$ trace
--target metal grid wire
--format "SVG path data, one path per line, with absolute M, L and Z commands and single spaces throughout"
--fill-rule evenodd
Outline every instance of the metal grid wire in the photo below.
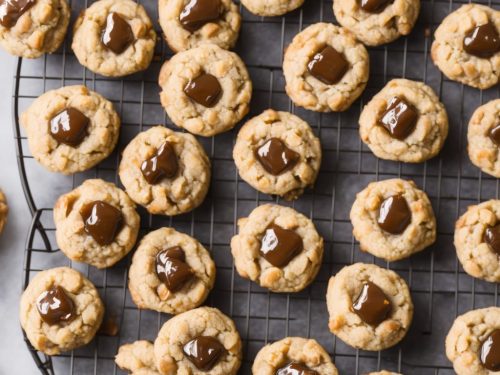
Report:
M 464 273 L 456 258 L 452 242 L 454 222 L 467 206 L 499 195 L 499 181 L 483 174 L 469 162 L 466 153 L 466 127 L 473 110 L 489 100 L 499 97 L 499 87 L 483 92 L 446 80 L 430 61 L 429 50 L 435 28 L 448 13 L 467 1 L 422 0 L 422 11 L 417 25 L 411 35 L 387 46 L 370 48 L 371 74 L 367 90 L 348 112 L 340 114 L 319 114 L 295 108 L 286 95 L 281 67 L 283 51 L 295 34 L 308 25 L 319 21 L 334 22 L 331 0 L 306 0 L 304 7 L 282 18 L 262 18 L 254 16 L 241 7 L 244 21 L 236 50 L 248 66 L 254 85 L 250 117 L 269 107 L 293 112 L 307 121 L 321 139 L 324 158 L 316 187 L 295 202 L 289 203 L 258 193 L 240 179 L 231 157 L 232 147 L 238 129 L 209 139 L 199 138 L 212 161 L 213 173 L 210 192 L 203 205 L 191 213 L 170 218 L 149 215 L 141 208 L 142 234 L 163 226 L 172 226 L 197 238 L 209 249 L 217 265 L 217 282 L 206 304 L 219 308 L 234 319 L 244 342 L 242 374 L 249 374 L 255 354 L 264 344 L 288 336 L 314 337 L 330 352 L 341 374 L 356 374 L 383 369 L 401 372 L 407 375 L 454 374 L 444 354 L 444 339 L 454 317 L 468 310 L 498 304 L 498 285 L 475 280 Z M 153 340 L 168 315 L 138 310 L 131 300 L 126 285 L 130 255 L 111 269 L 102 270 L 69 261 L 56 247 L 51 208 L 59 195 L 77 186 L 87 178 L 99 177 L 120 184 L 116 172 L 121 150 L 139 132 L 159 123 L 175 129 L 160 105 L 156 80 L 162 63 L 170 54 L 164 43 L 158 43 L 154 61 L 148 71 L 122 79 L 110 79 L 95 75 L 79 65 L 67 40 L 61 51 L 36 61 L 19 60 L 15 75 L 14 100 L 14 126 L 20 174 L 33 219 L 27 242 L 24 268 L 25 286 L 38 271 L 56 266 L 68 265 L 82 271 L 98 288 L 107 308 L 107 316 L 116 320 L 120 328 L 116 337 L 100 335 L 88 346 L 54 358 L 47 357 L 28 346 L 40 371 L 45 374 L 121 374 L 112 361 L 119 345 L 141 338 Z M 29 151 L 25 135 L 19 124 L 19 114 L 38 96 L 48 90 L 71 84 L 84 84 L 113 101 L 122 119 L 122 131 L 117 151 L 94 170 L 68 177 L 47 173 L 35 162 Z M 235 274 L 229 247 L 230 238 L 237 232 L 236 221 L 264 201 L 272 201 L 291 206 L 310 217 L 325 240 L 325 261 L 315 282 L 303 292 L 294 294 L 272 294 Z M 325 295 L 328 278 L 344 266 L 358 261 L 371 262 L 396 270 L 409 283 L 415 306 L 415 318 L 410 332 L 399 346 L 379 353 L 353 350 L 328 332 Z M 361 108 L 388 80 L 399 77 L 423 81 L 433 87 L 447 107 L 450 119 L 450 134 L 443 151 L 434 160 L 416 165 L 403 164 L 376 159 L 359 138 L 357 122 Z M 438 224 L 438 240 L 431 248 L 406 260 L 388 264 L 361 252 L 352 236 L 348 214 L 355 195 L 369 182 L 393 177 L 412 179 L 427 192 L 433 204 Z M 158 19 L 156 0 L 142 0 L 152 19 Z M 74 16 L 92 2 L 73 0 L 72 5 Z M 476 1 L 499 9 L 500 0 Z

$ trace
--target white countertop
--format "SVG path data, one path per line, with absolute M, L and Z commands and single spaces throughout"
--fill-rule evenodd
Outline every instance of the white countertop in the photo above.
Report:
M 10 211 L 6 228 L 0 238 L 0 283 L 1 287 L 0 300 L 0 351 L 2 360 L 0 362 L 0 374 L 18 375 L 16 374 L 29 375 L 39 373 L 24 343 L 18 317 L 18 307 L 21 291 L 24 244 L 31 218 L 21 185 L 18 171 L 12 125 L 12 93 L 14 70 L 17 59 L 0 50 L 0 97 L 4 98 L 0 102 L 0 186 L 7 196 Z

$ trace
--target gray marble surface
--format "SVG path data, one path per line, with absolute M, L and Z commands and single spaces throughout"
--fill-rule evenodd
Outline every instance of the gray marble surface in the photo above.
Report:
M 21 290 L 23 256 L 24 258 L 24 243 L 31 217 L 23 193 L 18 172 L 12 126 L 12 85 L 15 65 L 17 60 L 0 50 L 0 108 L 0 186 L 7 196 L 10 211 L 8 223 L 0 239 L 0 305 L 0 358 L 0 374 L 19 375 L 39 374 L 24 343 L 18 317 L 18 303 Z

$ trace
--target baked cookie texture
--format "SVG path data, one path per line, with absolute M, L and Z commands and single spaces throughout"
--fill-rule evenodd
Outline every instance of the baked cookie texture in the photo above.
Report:
M 498 52 L 489 58 L 481 58 L 470 54 L 465 51 L 463 45 L 464 37 L 476 27 L 485 24 L 489 21 L 493 23 L 496 27 L 497 31 L 500 30 L 500 11 L 488 7 L 484 5 L 474 4 L 466 4 L 447 16 L 442 22 L 435 32 L 435 40 L 432 45 L 431 52 L 432 59 L 437 66 L 449 79 L 460 82 L 473 87 L 481 89 L 486 89 L 497 85 L 500 75 L 500 53 Z
M 278 195 L 288 200 L 297 199 L 307 187 L 312 187 L 317 177 L 320 168 L 322 155 L 320 141 L 314 134 L 309 125 L 298 117 L 288 112 L 278 112 L 270 109 L 265 111 L 260 115 L 249 120 L 239 131 L 233 151 L 233 157 L 241 178 L 257 190 L 267 194 Z M 272 138 L 278 139 L 285 143 L 287 147 L 300 155 L 299 161 L 291 168 L 278 175 L 274 175 L 268 172 L 259 161 L 254 151 Z
M 220 0 L 221 9 L 221 13 L 218 20 L 206 23 L 200 28 L 192 32 L 184 28 L 181 23 L 179 18 L 184 8 L 189 4 L 190 0 L 159 0 L 158 4 L 159 16 L 159 21 L 167 43 L 172 50 L 176 52 L 184 51 L 207 44 L 213 44 L 225 49 L 231 49 L 235 44 L 238 37 L 241 25 L 241 16 L 237 5 L 230 0 Z
M 21 297 L 20 308 L 20 321 L 23 329 L 34 348 L 48 355 L 56 355 L 85 345 L 92 340 L 100 326 L 104 313 L 104 306 L 94 285 L 78 271 L 65 267 L 60 267 L 39 272 L 31 281 Z M 74 305 L 75 316 L 71 321 L 52 325 L 45 322 L 41 317 L 36 306 L 39 296 L 54 286 L 62 287 Z
M 458 375 L 488 375 L 496 373 L 483 367 L 480 357 L 482 343 L 494 329 L 500 329 L 500 308 L 496 307 L 489 307 L 487 308 L 473 310 L 457 317 L 454 322 L 446 338 L 446 354 L 448 358 L 453 364 L 453 368 Z
M 414 182 L 400 179 L 391 179 L 370 183 L 366 188 L 356 195 L 356 199 L 351 209 L 350 216 L 353 227 L 353 235 L 360 243 L 361 250 L 388 261 L 394 261 L 406 258 L 424 249 L 434 243 L 436 238 L 436 221 L 431 203 L 424 191 L 419 190 Z M 377 221 L 382 202 L 388 198 L 400 194 L 406 201 L 411 213 L 411 221 L 402 234 L 392 234 L 381 229 Z
M 72 191 L 61 196 L 56 202 L 54 209 L 54 220 L 56 228 L 56 241 L 61 251 L 72 260 L 89 264 L 99 268 L 104 268 L 112 266 L 128 254 L 135 244 L 140 226 L 140 218 L 136 210 L 135 205 L 125 192 L 118 188 L 114 184 L 98 179 L 89 179 Z M 123 223 L 112 243 L 107 245 L 101 245 L 90 235 L 85 232 L 84 221 L 80 212 L 84 206 L 95 201 L 102 201 L 120 210 L 122 215 Z
M 151 342 L 144 340 L 141 340 L 120 346 L 119 350 L 115 358 L 115 363 L 123 370 L 127 371 L 132 375 L 160 375 L 156 368 L 154 357 L 154 347 Z
M 457 221 L 455 227 L 454 242 L 458 257 L 465 271 L 471 276 L 493 282 L 500 282 L 500 266 L 498 262 L 498 255 L 485 241 L 484 236 L 487 228 L 495 226 L 500 222 L 500 200 L 490 200 L 477 205 L 469 206 L 466 212 Z
M 7 222 L 8 211 L 8 207 L 7 202 L 5 195 L 1 189 L 0 192 L 0 232 L 1 234 Z
M 197 307 L 203 303 L 207 297 L 214 284 L 216 272 L 215 265 L 208 251 L 195 239 L 185 234 L 176 231 L 172 228 L 162 228 L 145 235 L 134 254 L 129 271 L 129 288 L 133 301 L 138 307 L 173 314 L 177 314 Z M 193 271 L 193 277 L 178 291 L 172 293 L 156 274 L 156 257 L 160 251 L 177 246 L 181 247 L 185 254 L 186 262 Z
M 214 45 L 204 45 L 175 55 L 163 65 L 159 77 L 159 84 L 162 90 L 160 94 L 161 103 L 174 124 L 194 134 L 209 137 L 230 130 L 248 113 L 252 92 L 252 83 L 244 63 L 235 53 L 224 50 Z M 204 74 L 212 74 L 218 81 L 222 90 L 219 100 L 213 107 L 206 107 L 192 100 L 185 94 L 184 89 L 194 79 Z
M 358 40 L 369 46 L 376 46 L 392 42 L 401 36 L 408 35 L 414 27 L 420 11 L 420 0 L 396 0 L 388 4 L 382 11 L 374 13 L 370 13 L 362 9 L 359 1 L 355 0 L 334 0 L 333 4 L 333 8 L 337 21 L 344 27 L 352 32 Z
M 373 264 L 356 263 L 345 267 L 329 280 L 326 299 L 329 315 L 329 325 L 330 331 L 347 344 L 355 348 L 372 351 L 382 350 L 394 346 L 403 339 L 409 329 L 413 315 L 413 305 L 409 290 L 405 281 L 393 271 L 381 268 Z M 352 309 L 353 302 L 358 298 L 365 282 L 375 283 L 384 293 L 391 303 L 392 307 L 390 314 L 386 319 L 376 326 L 368 324 L 361 319 Z
M 297 362 L 306 366 L 311 370 L 323 375 L 338 375 L 338 371 L 332 362 L 329 355 L 324 349 L 316 340 L 297 337 L 288 337 L 281 340 L 265 346 L 259 351 L 253 363 L 252 370 L 252 375 L 275 375 L 277 370 L 285 366 L 291 362 Z
M 242 357 L 240 337 L 232 320 L 217 309 L 208 307 L 201 307 L 173 317 L 163 325 L 154 344 L 154 353 L 156 365 L 161 375 L 175 375 L 202 374 L 184 354 L 183 347 L 187 342 L 200 336 L 207 336 L 217 339 L 227 352 L 208 373 L 212 375 L 236 375 L 240 366 Z
M 46 53 L 52 53 L 56 51 L 64 40 L 70 19 L 70 8 L 66 0 L 37 0 L 35 4 L 25 11 L 12 27 L 6 27 L 0 23 L 0 44 L 8 53 L 25 58 L 37 58 Z
M 91 71 L 105 76 L 120 77 L 132 74 L 146 69 L 152 61 L 156 40 L 156 33 L 153 25 L 143 6 L 131 0 L 98 0 L 78 16 L 74 24 L 72 48 L 80 63 Z M 102 41 L 102 34 L 107 22 L 107 17 L 112 13 L 116 13 L 130 26 L 135 39 L 128 46 L 124 51 L 118 54 L 107 48 Z
M 317 23 L 308 27 L 294 37 L 293 41 L 287 48 L 284 56 L 283 71 L 286 82 L 286 92 L 295 104 L 310 110 L 322 112 L 339 111 L 347 110 L 365 89 L 369 75 L 369 55 L 364 45 L 357 41 L 354 35 L 346 29 L 327 23 Z M 346 59 L 349 66 L 347 71 L 340 80 L 337 84 L 327 85 L 311 75 L 308 70 L 308 65 L 311 59 L 325 46 L 332 47 Z
M 252 13 L 256 15 L 269 17 L 274 16 L 280 16 L 290 12 L 300 7 L 304 2 L 304 0 L 242 0 L 241 3 Z
M 36 160 L 50 171 L 68 175 L 90 169 L 109 156 L 116 146 L 119 137 L 120 121 L 112 103 L 97 93 L 90 90 L 84 86 L 77 85 L 63 87 L 59 89 L 48 91 L 36 99 L 26 111 L 21 114 L 20 119 L 21 124 L 26 132 L 31 153 Z M 75 108 L 89 119 L 89 123 L 86 136 L 80 144 L 74 147 L 59 142 L 51 135 L 50 126 L 51 119 L 66 108 Z
M 137 203 L 145 207 L 152 214 L 177 215 L 190 211 L 199 206 L 203 201 L 209 188 L 211 173 L 209 159 L 200 143 L 191 135 L 187 133 L 175 132 L 162 126 L 157 126 L 137 135 L 124 150 L 119 169 L 120 179 L 130 197 Z M 169 142 L 174 148 L 178 161 L 178 173 L 172 178 L 165 178 L 155 185 L 148 184 L 141 170 L 141 165 L 147 159 L 153 156 L 165 142 Z
M 271 204 L 264 204 L 254 209 L 249 216 L 238 220 L 239 233 L 231 239 L 231 251 L 234 258 L 236 269 L 240 276 L 251 280 L 263 287 L 275 292 L 298 292 L 307 287 L 315 278 L 322 264 L 323 252 L 323 239 L 318 233 L 312 221 L 292 208 Z M 275 224 L 285 229 L 294 230 L 303 240 L 303 250 L 297 255 L 285 266 L 281 268 L 274 266 L 260 254 L 261 242 L 266 230 L 271 224 Z
M 497 178 L 500 178 L 500 150 L 499 146 L 489 135 L 492 130 L 500 125 L 500 98 L 489 102 L 479 107 L 474 113 L 469 123 L 467 136 L 468 138 L 468 152 L 471 162 L 484 172 Z
M 362 140 L 376 156 L 382 159 L 400 161 L 410 163 L 420 163 L 435 156 L 441 151 L 448 134 L 448 116 L 445 108 L 432 88 L 424 83 L 403 79 L 393 79 L 364 107 L 359 119 L 360 131 L 360 136 Z M 414 130 L 405 138 L 400 140 L 394 137 L 380 124 L 380 120 L 387 108 L 390 100 L 395 97 L 403 99 L 418 110 L 418 118 Z

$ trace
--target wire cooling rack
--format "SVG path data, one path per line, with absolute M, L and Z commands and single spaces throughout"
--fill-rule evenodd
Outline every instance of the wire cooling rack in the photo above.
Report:
M 457 260 L 452 242 L 455 219 L 471 204 L 499 196 L 499 180 L 483 174 L 470 163 L 466 154 L 466 127 L 472 113 L 480 104 L 499 97 L 499 87 L 481 92 L 444 79 L 428 57 L 433 33 L 441 19 L 466 1 L 422 0 L 422 11 L 417 25 L 410 36 L 384 47 L 370 48 L 371 74 L 367 89 L 349 111 L 339 114 L 319 114 L 295 108 L 286 95 L 281 67 L 283 51 L 296 33 L 308 25 L 319 21 L 334 22 L 331 0 L 306 0 L 304 7 L 282 18 L 262 18 L 254 16 L 241 7 L 244 21 L 236 51 L 246 61 L 254 86 L 250 117 L 270 107 L 295 113 L 309 123 L 321 140 L 324 158 L 316 187 L 292 204 L 258 193 L 240 179 L 231 156 L 232 148 L 238 129 L 209 139 L 199 138 L 212 161 L 213 173 L 210 191 L 203 205 L 191 213 L 171 218 L 149 215 L 141 208 L 141 235 L 164 226 L 172 226 L 197 238 L 209 249 L 217 265 L 217 281 L 206 304 L 218 307 L 234 319 L 244 343 L 241 374 L 248 374 L 257 351 L 267 343 L 288 336 L 314 337 L 327 349 L 342 374 L 356 374 L 383 369 L 401 372 L 407 375 L 454 374 L 444 354 L 444 338 L 455 316 L 471 309 L 498 304 L 498 285 L 475 280 L 465 274 Z M 20 173 L 24 190 L 33 219 L 27 239 L 24 269 L 25 286 L 39 270 L 65 265 L 78 269 L 90 278 L 99 290 L 107 309 L 107 316 L 117 322 L 120 330 L 116 336 L 99 335 L 89 346 L 52 358 L 46 357 L 27 344 L 40 371 L 45 374 L 122 374 L 112 361 L 120 344 L 140 339 L 154 340 L 160 327 L 170 317 L 155 312 L 138 310 L 131 300 L 126 285 L 130 255 L 111 269 L 102 270 L 69 261 L 58 249 L 55 241 L 52 208 L 57 197 L 82 183 L 85 179 L 97 177 L 120 184 L 116 172 L 121 150 L 137 133 L 157 124 L 175 128 L 165 114 L 159 102 L 157 79 L 160 67 L 170 53 L 163 42 L 157 44 L 154 61 L 148 71 L 122 79 L 110 79 L 95 75 L 78 64 L 68 40 L 59 52 L 35 61 L 18 60 L 15 76 L 14 99 L 14 127 Z M 29 151 L 25 135 L 19 124 L 19 114 L 37 97 L 48 90 L 71 84 L 84 84 L 113 101 L 122 119 L 122 129 L 118 149 L 94 170 L 68 177 L 48 173 L 35 162 Z M 236 221 L 267 200 L 292 206 L 312 219 L 325 240 L 325 256 L 323 265 L 315 282 L 303 292 L 294 294 L 272 294 L 235 274 L 229 246 L 231 236 L 237 232 Z M 368 352 L 351 349 L 328 332 L 325 296 L 328 278 L 343 266 L 358 261 L 371 262 L 396 270 L 409 283 L 415 306 L 415 316 L 410 332 L 400 345 L 382 352 Z M 450 134 L 443 150 L 438 157 L 426 163 L 412 165 L 379 160 L 360 141 L 357 122 L 362 106 L 391 79 L 399 77 L 423 81 L 432 86 L 446 105 L 450 120 Z M 361 252 L 352 236 L 348 214 L 356 193 L 372 181 L 395 177 L 411 179 L 429 194 L 437 217 L 439 238 L 433 247 L 406 260 L 388 264 Z M 156 0 L 142 0 L 152 19 L 158 19 Z M 72 5 L 74 16 L 92 2 L 73 0 Z M 476 1 L 500 9 L 500 0 Z

